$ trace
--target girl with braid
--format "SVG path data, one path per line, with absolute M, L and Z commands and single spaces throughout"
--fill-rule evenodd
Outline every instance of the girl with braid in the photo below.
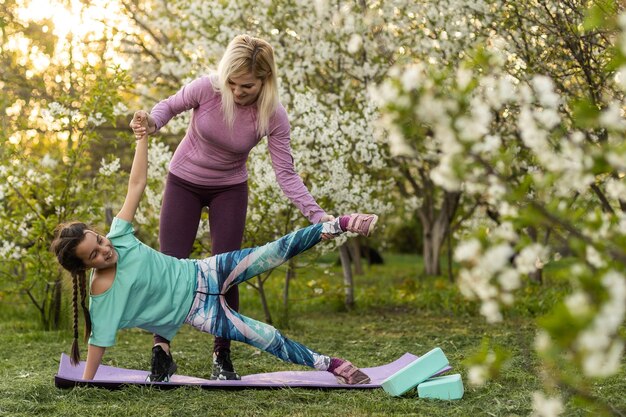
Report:
M 71 273 L 73 280 L 74 337 L 71 353 L 72 364 L 76 365 L 80 359 L 78 344 L 78 317 L 79 303 L 85 318 L 85 336 L 89 340 L 83 379 L 90 380 L 95 377 L 106 348 L 114 346 L 118 329 L 137 327 L 172 339 L 184 323 L 217 336 L 246 343 L 272 354 L 283 360 L 332 373 L 343 384 L 363 384 L 369 382 L 369 377 L 348 361 L 318 353 L 299 343 L 286 338 L 275 328 L 240 314 L 229 306 L 225 296 L 229 289 L 283 263 L 320 242 L 323 236 L 337 236 L 348 231 L 369 237 L 377 221 L 377 215 L 353 214 L 298 230 L 264 246 L 233 251 L 212 256 L 203 260 L 180 259 L 159 252 L 142 243 L 135 237 L 132 223 L 147 182 L 148 156 L 148 140 L 145 134 L 136 134 L 136 147 L 125 202 L 113 221 L 109 232 L 105 237 L 79 221 L 58 225 L 51 247 L 60 264 Z M 148 381 L 168 381 L 174 370 L 165 365 L 153 370 Z M 146 112 L 137 112 L 133 123 L 144 124 L 148 121 Z M 91 302 L 88 310 L 85 304 L 88 294 Z M 90 279 L 88 284 L 86 272 L 91 269 Z

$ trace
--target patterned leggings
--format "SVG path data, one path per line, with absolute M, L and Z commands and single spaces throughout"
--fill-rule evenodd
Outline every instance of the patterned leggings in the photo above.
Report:
M 249 318 L 230 308 L 223 296 L 228 289 L 282 264 L 296 255 L 305 251 L 320 242 L 322 233 L 336 231 L 338 221 L 318 224 L 296 231 L 263 246 L 251 248 L 215 255 L 205 259 L 196 261 L 198 268 L 198 284 L 193 304 L 185 322 L 202 331 L 213 335 L 243 342 L 265 351 L 285 361 L 308 366 L 320 370 L 327 370 L 330 364 L 330 358 L 315 352 L 303 345 L 287 338 L 272 326 Z

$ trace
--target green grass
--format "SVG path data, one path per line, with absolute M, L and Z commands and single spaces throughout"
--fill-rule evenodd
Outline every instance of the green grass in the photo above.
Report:
M 88 388 L 62 390 L 54 387 L 53 379 L 61 352 L 68 352 L 71 341 L 70 331 L 43 332 L 39 328 L 36 316 L 26 308 L 15 305 L 0 307 L 0 340 L 2 348 L 0 382 L 0 415 L 19 416 L 43 415 L 64 416 L 139 416 L 143 415 L 178 416 L 196 415 L 293 416 L 337 415 L 348 416 L 382 415 L 457 416 L 524 416 L 530 414 L 532 393 L 541 388 L 537 360 L 532 349 L 535 316 L 545 311 L 564 288 L 556 282 L 539 288 L 530 285 L 520 306 L 508 313 L 504 323 L 494 326 L 488 325 L 476 313 L 478 306 L 461 298 L 455 287 L 443 279 L 418 280 L 419 266 L 416 256 L 386 256 L 387 264 L 366 268 L 366 275 L 356 277 L 357 308 L 347 312 L 343 305 L 340 268 L 334 265 L 334 257 L 326 256 L 316 261 L 324 267 L 320 269 L 308 267 L 300 269 L 291 287 L 291 302 L 287 321 L 280 300 L 285 269 L 278 269 L 266 283 L 274 322 L 288 336 L 324 353 L 345 357 L 361 366 L 375 366 L 394 360 L 407 351 L 421 355 L 437 345 L 443 349 L 455 370 L 462 374 L 466 389 L 464 399 L 457 401 L 421 400 L 413 390 L 401 398 L 390 397 L 382 390 L 322 390 L 288 389 L 227 391 L 189 388 L 166 390 L 131 387 L 116 391 Z M 477 350 L 486 335 L 494 343 L 507 347 L 514 354 L 498 378 L 479 388 L 469 387 L 463 361 Z M 185 326 L 174 341 L 173 351 L 181 373 L 206 378 L 210 374 L 209 358 L 212 337 Z M 151 335 L 139 330 L 120 331 L 117 345 L 106 352 L 104 364 L 131 368 L 148 369 Z M 284 363 L 267 354 L 242 344 L 233 344 L 233 355 L 238 371 L 243 374 L 305 368 Z M 622 410 L 626 409 L 626 373 L 623 368 L 618 375 L 593 385 L 593 392 Z M 241 287 L 242 313 L 263 320 L 259 298 L 254 290 Z M 597 415 L 591 406 L 569 404 L 565 416 Z

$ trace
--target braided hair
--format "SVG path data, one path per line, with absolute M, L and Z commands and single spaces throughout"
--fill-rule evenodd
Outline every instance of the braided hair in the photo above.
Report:
M 54 238 L 51 244 L 51 248 L 61 266 L 71 273 L 73 285 L 73 295 L 72 299 L 73 311 L 73 339 L 70 360 L 73 365 L 77 365 L 80 360 L 80 356 L 78 344 L 78 297 L 80 293 L 80 306 L 82 309 L 85 322 L 85 330 L 84 337 L 86 341 L 91 333 L 91 321 L 89 311 L 85 303 L 87 296 L 87 290 L 86 267 L 82 260 L 76 255 L 76 248 L 83 240 L 85 236 L 85 231 L 90 230 L 86 224 L 79 222 L 69 222 L 60 224 L 55 229 L 54 234 Z

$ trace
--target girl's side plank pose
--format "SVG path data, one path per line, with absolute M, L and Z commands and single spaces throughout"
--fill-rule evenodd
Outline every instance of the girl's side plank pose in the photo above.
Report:
M 89 337 L 87 357 L 83 378 L 89 380 L 94 378 L 106 348 L 115 344 L 117 331 L 122 328 L 137 327 L 166 336 L 170 341 L 185 322 L 204 332 L 249 344 L 274 355 L 282 360 L 333 373 L 341 383 L 362 384 L 369 382 L 369 377 L 348 361 L 320 354 L 299 343 L 285 337 L 273 327 L 240 314 L 228 306 L 224 296 L 228 289 L 280 264 L 319 243 L 323 236 L 336 236 L 347 231 L 369 236 L 377 222 L 377 215 L 353 214 L 298 230 L 264 246 L 215 255 L 202 260 L 180 259 L 163 254 L 145 245 L 135 237 L 132 223 L 147 182 L 148 154 L 148 140 L 144 133 L 138 136 L 126 197 L 122 208 L 113 221 L 110 232 L 104 236 L 92 230 L 84 223 L 74 222 L 61 224 L 56 228 L 52 248 L 60 264 L 72 274 L 73 283 L 74 338 L 71 354 L 72 363 L 77 364 L 80 359 L 78 344 L 78 305 L 82 308 L 85 319 L 85 338 Z M 153 381 L 169 380 L 175 369 L 164 367 L 153 371 L 149 378 Z M 145 124 L 147 119 L 146 112 L 137 112 L 135 122 Z M 87 287 L 86 270 L 92 268 L 90 283 Z M 91 307 L 85 306 L 88 290 Z M 162 349 L 158 354 L 167 355 Z

